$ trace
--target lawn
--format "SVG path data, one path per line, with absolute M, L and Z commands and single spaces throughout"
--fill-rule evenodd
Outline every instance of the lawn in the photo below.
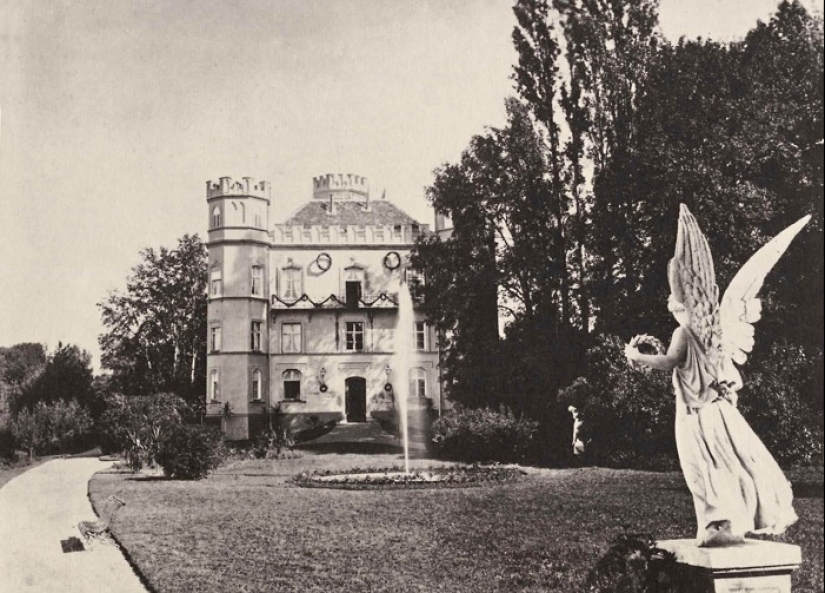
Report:
M 0 465 L 0 488 L 17 476 L 43 463 L 52 457 L 48 457 L 46 458 L 42 458 L 36 459 L 31 463 L 27 465 L 10 466 L 8 465 Z
M 356 491 L 298 488 L 288 480 L 303 469 L 341 469 L 398 464 L 398 454 L 321 454 L 305 452 L 301 458 L 283 461 L 233 462 L 201 482 L 179 482 L 113 473 L 95 475 L 89 488 L 95 503 L 114 493 L 128 502 L 115 521 L 114 533 L 157 593 L 187 592 L 218 593 L 265 591 L 302 592 L 465 592 L 546 591 L 575 592 L 617 534 L 646 532 L 663 539 L 693 536 L 693 512 L 689 494 L 680 474 L 601 469 L 533 470 L 516 483 L 458 489 L 402 491 Z M 794 578 L 794 593 L 823 591 L 823 542 L 822 469 L 792 472 L 797 498 L 795 506 L 802 520 L 781 539 L 803 546 L 803 565 Z M 415 460 L 419 467 L 430 462 Z

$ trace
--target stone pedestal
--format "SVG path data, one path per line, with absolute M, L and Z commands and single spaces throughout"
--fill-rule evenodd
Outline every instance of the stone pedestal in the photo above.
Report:
M 676 591 L 680 593 L 791 593 L 791 574 L 801 563 L 801 551 L 798 546 L 780 543 L 748 539 L 740 545 L 717 548 L 698 547 L 693 540 L 661 540 L 656 546 L 674 553 L 677 562 Z

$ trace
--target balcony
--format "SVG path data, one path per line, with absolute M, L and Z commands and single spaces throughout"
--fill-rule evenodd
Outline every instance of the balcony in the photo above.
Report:
M 394 293 L 379 293 L 375 294 L 359 295 L 354 299 L 351 293 L 349 300 L 346 294 L 338 295 L 332 294 L 320 300 L 314 300 L 305 294 L 296 299 L 282 299 L 276 295 L 271 296 L 271 309 L 282 310 L 334 309 L 392 309 L 398 307 L 398 296 Z

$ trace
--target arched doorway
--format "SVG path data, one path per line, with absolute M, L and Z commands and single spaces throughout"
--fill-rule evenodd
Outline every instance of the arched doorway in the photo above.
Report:
M 345 380 L 345 394 L 346 416 L 347 422 L 367 422 L 366 413 L 367 409 L 366 396 L 366 380 L 361 377 L 350 377 Z

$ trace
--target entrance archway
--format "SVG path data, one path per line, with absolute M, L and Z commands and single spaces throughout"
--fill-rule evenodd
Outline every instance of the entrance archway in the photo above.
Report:
M 367 410 L 366 393 L 366 380 L 362 377 L 350 377 L 345 380 L 345 396 L 346 416 L 347 422 L 367 422 L 366 412 Z

